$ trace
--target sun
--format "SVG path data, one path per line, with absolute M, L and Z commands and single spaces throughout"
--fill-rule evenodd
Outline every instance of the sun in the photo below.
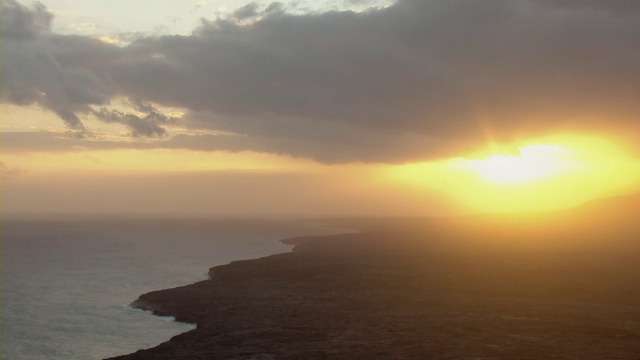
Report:
M 544 211 L 576 206 L 591 199 L 622 194 L 640 190 L 640 160 L 632 156 L 613 139 L 586 135 L 561 134 L 510 144 L 488 144 L 485 150 L 462 157 L 393 166 L 390 171 L 393 180 L 414 192 L 427 191 L 442 194 L 471 212 L 490 212 L 495 213 Z
M 485 180 L 492 183 L 504 185 L 518 185 L 550 178 L 576 169 L 584 165 L 582 161 L 577 158 L 574 150 L 563 146 L 543 144 L 536 144 L 527 146 L 519 147 L 517 154 L 496 154 L 483 159 L 463 159 L 454 165 L 464 169 L 470 169 L 476 173 Z

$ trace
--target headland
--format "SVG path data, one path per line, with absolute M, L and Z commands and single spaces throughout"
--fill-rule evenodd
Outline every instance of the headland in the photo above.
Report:
M 133 305 L 176 320 L 198 324 L 196 329 L 177 336 L 158 346 L 113 359 L 541 359 L 637 359 L 640 352 L 640 231 L 635 213 L 607 218 L 591 210 L 559 225 L 557 214 L 540 220 L 506 221 L 501 227 L 486 219 L 439 221 L 415 219 L 396 226 L 370 220 L 362 233 L 289 239 L 284 242 L 295 245 L 293 252 L 237 262 L 210 269 L 210 279 L 187 286 L 143 294 Z

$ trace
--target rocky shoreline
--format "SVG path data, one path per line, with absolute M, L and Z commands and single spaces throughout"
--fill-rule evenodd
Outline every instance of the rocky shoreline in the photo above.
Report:
M 477 229 L 456 230 L 448 224 L 447 230 L 430 228 L 420 230 L 358 233 L 284 240 L 295 245 L 294 251 L 258 259 L 239 261 L 210 269 L 210 279 L 187 286 L 144 294 L 132 305 L 165 316 L 174 316 L 176 320 L 198 324 L 196 329 L 177 336 L 158 346 L 112 359 L 361 359 L 365 358 L 420 359 L 636 359 L 640 351 L 640 269 L 637 263 L 639 230 L 603 228 L 599 231 L 587 230 L 572 235 L 581 241 L 561 241 L 567 234 L 542 233 L 537 227 L 488 234 Z M 533 241 L 544 235 L 546 241 Z

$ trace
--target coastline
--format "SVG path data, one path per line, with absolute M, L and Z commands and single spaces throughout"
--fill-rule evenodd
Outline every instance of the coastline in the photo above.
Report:
M 134 303 L 131 303 L 123 306 L 127 311 L 138 312 L 143 314 L 146 315 L 152 316 L 160 320 L 170 322 L 179 322 L 179 321 L 176 320 L 174 316 L 161 316 L 156 314 L 151 310 L 146 310 L 140 307 L 138 307 L 134 306 L 135 300 Z M 196 324 L 184 322 L 180 322 L 180 323 L 191 325 L 196 325 Z
M 337 236 L 358 233 L 357 229 L 349 232 L 332 235 L 309 235 L 292 237 L 279 240 L 278 242 L 292 247 L 288 252 L 274 254 L 254 259 L 235 260 L 227 264 L 215 266 L 208 270 L 208 278 L 200 282 L 204 282 L 221 278 L 220 272 L 224 273 L 221 277 L 225 278 L 229 277 L 228 270 L 237 273 L 237 269 L 250 262 L 263 259 L 287 254 L 295 252 L 300 245 L 307 242 L 320 240 L 329 236 Z M 161 303 L 150 301 L 143 298 L 146 294 L 144 294 L 127 306 L 132 309 L 147 312 L 151 315 L 161 318 L 172 318 L 172 321 L 198 326 L 197 319 L 181 313 L 175 314 L 170 307 L 165 306 Z M 201 283 L 197 282 L 183 287 L 188 287 Z
M 368 232 L 290 238 L 281 241 L 294 246 L 291 252 L 217 266 L 210 269 L 210 279 L 181 287 L 147 293 L 134 302 L 137 307 L 197 325 L 196 329 L 178 335 L 156 347 L 111 359 L 199 359 L 222 358 L 253 359 L 340 359 L 373 358 L 437 359 L 466 358 L 528 359 L 565 358 L 599 359 L 603 358 L 634 359 L 640 351 L 640 290 L 635 280 L 640 273 L 633 256 L 620 259 L 618 249 L 611 252 L 612 242 L 569 243 L 562 246 L 543 246 L 527 238 L 520 242 L 500 242 L 500 237 L 511 239 L 518 234 L 511 232 L 491 234 L 494 242 L 479 242 L 488 235 L 469 230 L 460 236 L 461 230 L 414 230 L 402 232 L 394 231 Z M 574 235 L 599 239 L 612 229 L 605 229 L 596 235 L 592 231 Z M 630 254 L 638 254 L 638 245 L 623 250 Z M 549 238 L 543 243 L 551 245 L 555 239 Z

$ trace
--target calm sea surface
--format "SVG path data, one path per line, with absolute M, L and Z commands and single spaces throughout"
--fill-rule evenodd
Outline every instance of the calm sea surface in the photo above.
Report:
M 337 233 L 342 231 L 311 223 L 286 221 L 222 220 L 87 219 L 79 220 L 3 220 L 1 225 L 2 263 L 0 298 L 0 358 L 20 360 L 55 359 L 100 359 L 154 346 L 194 327 L 129 308 L 128 304 L 145 292 L 184 285 L 205 279 L 209 267 L 227 263 L 234 260 L 253 258 L 289 251 L 291 247 L 280 244 L 277 240 L 293 236 Z

